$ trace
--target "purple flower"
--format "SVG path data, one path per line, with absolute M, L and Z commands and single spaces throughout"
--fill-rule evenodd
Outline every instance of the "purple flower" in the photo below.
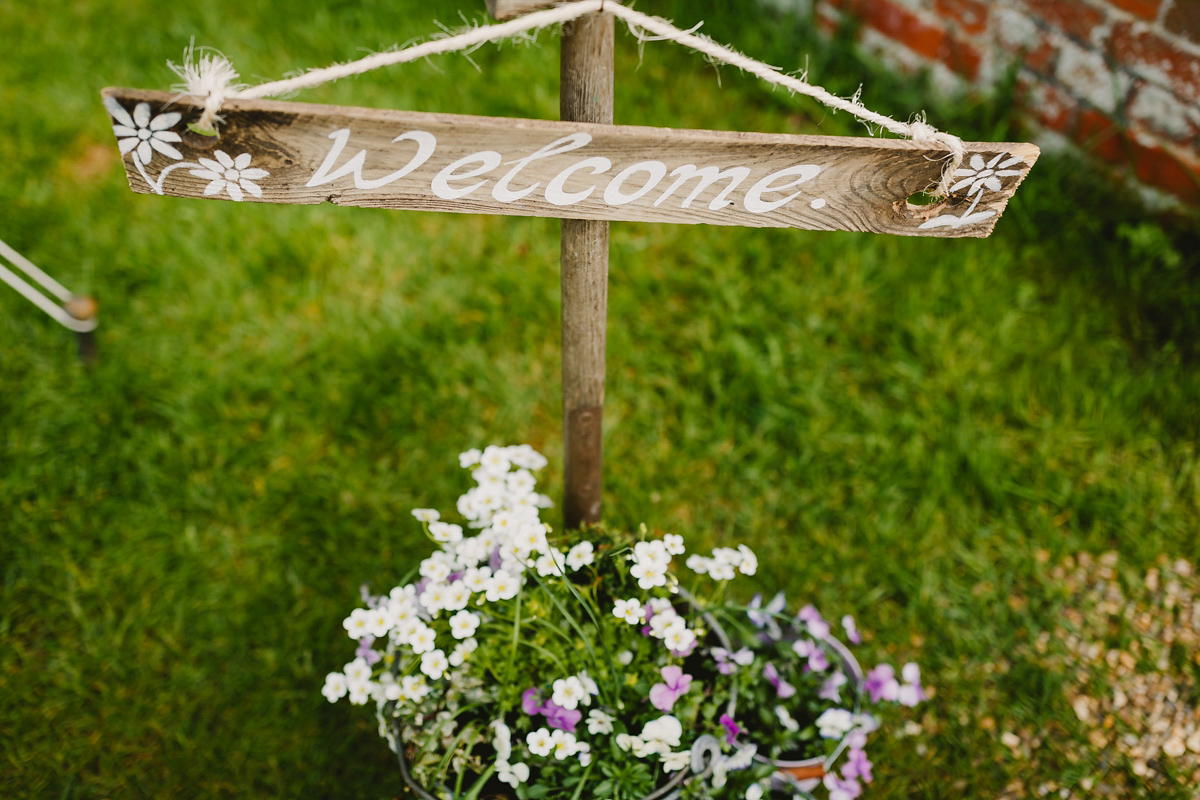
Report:
M 720 724 L 726 729 L 726 740 L 728 745 L 733 745 L 737 736 L 740 731 L 740 727 L 728 713 L 724 713 L 719 719 Z
M 692 681 L 692 676 L 683 673 L 681 668 L 676 666 L 668 666 L 661 669 L 661 673 L 665 683 L 657 683 L 652 686 L 649 693 L 650 702 L 656 708 L 664 712 L 669 712 L 679 697 L 686 693 Z
M 854 644 L 860 644 L 862 640 L 861 635 L 856 626 L 855 621 L 851 615 L 844 615 L 842 619 L 842 625 L 848 641 Z
M 543 712 L 543 707 L 541 703 L 541 691 L 536 686 L 525 691 L 522 696 L 522 708 L 525 713 L 532 716 Z
M 829 666 L 829 662 L 827 656 L 822 648 L 814 642 L 803 640 L 797 640 L 792 647 L 793 651 L 799 656 L 807 659 L 807 668 L 812 671 L 819 672 L 827 670 Z
M 878 702 L 882 699 L 893 701 L 899 699 L 900 686 L 895 677 L 893 668 L 885 663 L 874 668 L 867 674 L 864 685 L 871 697 L 871 702 Z
M 549 727 L 563 730 L 569 733 L 574 733 L 578 724 L 582 717 L 582 713 L 578 710 L 569 710 L 557 705 L 552 701 L 547 701 L 540 712 L 546 717 Z
M 376 639 L 373 635 L 367 634 L 359 639 L 359 645 L 355 653 L 356 656 L 364 659 L 368 665 L 372 665 L 378 662 L 382 659 L 382 655 L 371 648 Z
M 823 783 L 829 793 L 829 800 L 854 800 L 862 793 L 862 787 L 856 780 L 839 778 L 836 773 L 827 773 L 823 779 Z
M 759 628 L 767 627 L 773 620 L 774 615 L 778 614 L 785 608 L 785 594 L 780 590 L 764 609 L 761 605 L 761 594 L 756 594 L 750 604 L 747 614 L 752 623 Z
M 835 703 L 841 703 L 840 692 L 840 687 L 845 684 L 848 680 L 845 675 L 840 672 L 834 672 L 823 684 L 818 696 L 822 699 L 825 699 Z
M 858 780 L 869 784 L 873 779 L 871 774 L 872 764 L 863 749 L 851 747 L 847 752 L 846 759 L 842 771 L 843 777 L 848 780 Z
M 774 687 L 779 698 L 786 699 L 791 697 L 796 694 L 796 689 L 791 685 L 781 678 L 775 666 L 771 663 L 767 663 L 763 669 L 763 675 Z

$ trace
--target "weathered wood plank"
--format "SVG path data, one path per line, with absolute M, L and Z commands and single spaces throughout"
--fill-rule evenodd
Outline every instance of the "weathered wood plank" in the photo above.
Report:
M 194 99 L 156 91 L 109 89 L 103 91 L 132 189 L 137 192 L 293 204 L 333 203 L 351 206 L 568 218 L 841 230 L 947 237 L 987 237 L 1040 151 L 1029 143 L 967 143 L 968 158 L 950 199 L 930 206 L 911 206 L 907 199 L 937 182 L 945 153 L 902 140 L 673 129 L 352 108 L 286 102 L 235 100 L 225 103 L 220 137 L 204 137 L 186 129 L 202 110 Z
M 488 10 L 495 20 L 502 21 L 515 17 L 537 9 L 547 8 L 564 2 L 564 0 L 487 0 Z

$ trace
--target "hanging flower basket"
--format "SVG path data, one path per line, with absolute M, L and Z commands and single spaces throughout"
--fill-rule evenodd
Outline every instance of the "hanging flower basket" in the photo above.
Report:
M 872 776 L 865 750 L 867 735 L 879 727 L 875 708 L 885 700 L 913 706 L 923 698 L 916 665 L 906 665 L 902 684 L 886 664 L 864 675 L 855 657 L 811 604 L 789 613 L 782 592 L 769 601 L 737 602 L 734 581 L 756 573 L 757 557 L 744 545 L 688 554 L 682 537 L 592 528 L 570 540 L 557 538 L 538 516 L 549 501 L 536 492 L 533 474 L 546 460 L 526 446 L 466 452 L 460 459 L 478 483 L 458 500 L 458 509 L 474 536 L 429 508 L 413 511 L 437 547 L 409 581 L 378 597 L 368 594 L 343 624 L 359 650 L 343 671 L 329 674 L 323 691 L 328 700 L 374 705 L 382 735 L 397 754 L 403 781 L 424 800 L 510 796 L 523 800 L 596 798 L 670 800 L 681 795 L 756 798 L 778 789 L 804 795 L 823 785 L 832 800 L 854 799 Z M 860 641 L 852 619 L 841 623 L 849 643 Z

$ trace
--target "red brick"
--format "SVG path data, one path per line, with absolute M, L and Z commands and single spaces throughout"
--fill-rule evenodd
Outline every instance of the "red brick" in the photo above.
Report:
M 953 71 L 973 82 L 978 76 L 983 56 L 977 48 L 965 41 L 959 40 L 953 37 L 947 37 L 939 54 L 939 60 Z
M 1125 164 L 1128 156 L 1128 138 L 1113 121 L 1098 111 L 1085 109 L 1079 113 L 1078 122 L 1072 137 L 1077 144 L 1088 152 L 1106 161 L 1116 164 Z
M 937 59 L 942 49 L 946 32 L 941 28 L 926 22 L 908 10 L 888 0 L 842 0 L 841 4 L 852 14 L 871 27 L 928 59 Z
M 1155 21 L 1162 4 L 1162 0 L 1106 0 L 1109 4 L 1146 20 Z
M 965 33 L 972 35 L 983 33 L 987 27 L 989 8 L 988 4 L 979 0 L 936 0 L 935 10 L 941 15 L 954 20 L 958 28 Z
M 1142 183 L 1161 189 L 1174 195 L 1188 203 L 1200 203 L 1200 163 L 1171 153 L 1160 147 L 1144 145 L 1134 142 L 1132 155 L 1135 174 Z
M 1183 37 L 1196 44 L 1200 44 L 1200 4 L 1192 0 L 1179 0 L 1169 9 L 1164 21 L 1166 29 L 1170 32 Z
M 1200 59 L 1184 50 L 1169 39 L 1142 27 L 1127 23 L 1114 26 L 1110 44 L 1110 54 L 1119 63 L 1155 84 L 1159 85 L 1190 101 L 1200 101 Z
M 1078 106 L 1074 98 L 1054 86 L 1027 72 L 1023 72 L 1018 76 L 1017 85 L 1021 114 L 1032 119 L 1041 127 L 1059 133 L 1067 133 L 1073 125 Z
M 1106 14 L 1077 0 L 1021 0 L 1030 16 L 1040 19 L 1047 24 L 1064 32 L 1081 41 L 1090 42 L 1093 31 L 1106 21 Z

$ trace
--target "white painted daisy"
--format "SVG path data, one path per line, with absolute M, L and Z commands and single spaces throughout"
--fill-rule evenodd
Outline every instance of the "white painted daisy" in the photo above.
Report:
M 149 104 L 145 102 L 136 105 L 131 116 L 114 98 L 106 97 L 103 103 L 115 121 L 113 132 L 118 138 L 119 152 L 123 155 L 133 151 L 136 159 L 143 165 L 148 165 L 156 152 L 174 160 L 180 160 L 184 156 L 171 144 L 181 142 L 181 136 L 170 129 L 180 122 L 182 115 L 178 112 L 167 112 L 152 116 Z
M 267 170 L 249 167 L 253 157 L 250 153 L 242 153 L 234 159 L 222 150 L 215 150 L 214 155 L 216 160 L 201 157 L 197 160 L 203 169 L 190 170 L 192 175 L 210 181 L 203 191 L 204 196 L 216 195 L 225 191 L 233 201 L 242 201 L 247 193 L 257 198 L 262 197 L 262 189 L 254 182 L 270 175 Z

